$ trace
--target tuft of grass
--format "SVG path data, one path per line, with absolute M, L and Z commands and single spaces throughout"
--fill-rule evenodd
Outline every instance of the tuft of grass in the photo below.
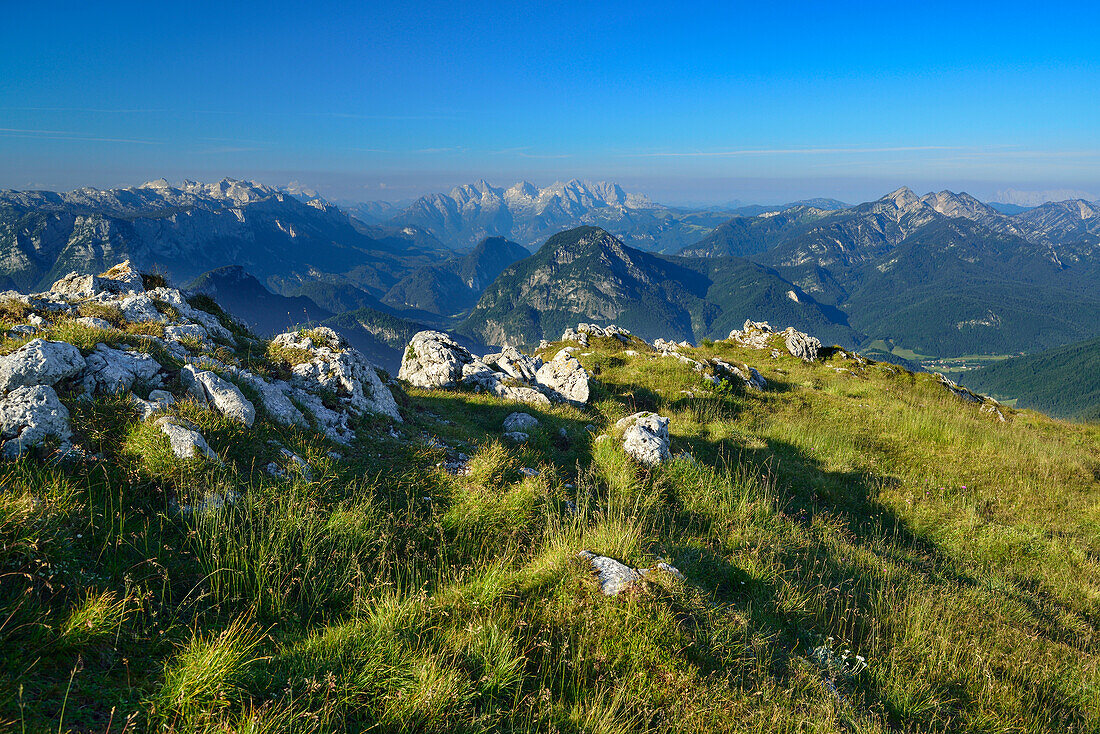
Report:
M 81 603 L 74 607 L 60 629 L 62 643 L 67 646 L 78 647 L 118 635 L 127 617 L 129 600 L 125 597 L 119 598 L 114 592 L 106 591 L 98 593 L 89 592 Z
M 77 308 L 78 315 L 82 317 L 89 317 L 100 318 L 106 321 L 116 328 L 122 328 L 128 324 L 121 310 L 117 305 L 102 303 L 91 301 L 86 301 L 79 304 Z
M 157 271 L 141 272 L 142 284 L 145 290 L 152 290 L 163 287 L 166 288 L 170 286 L 166 274 Z
M 160 686 L 149 702 L 151 718 L 163 728 L 171 730 L 198 730 L 217 723 L 230 708 L 246 699 L 244 687 L 250 671 L 260 660 L 258 649 L 263 639 L 262 633 L 243 616 L 233 620 L 216 635 L 193 633 L 191 639 L 166 666 Z
M 0 300 L 0 320 L 10 323 L 21 323 L 25 321 L 27 316 L 33 312 L 33 308 L 27 304 L 17 299 L 9 298 Z

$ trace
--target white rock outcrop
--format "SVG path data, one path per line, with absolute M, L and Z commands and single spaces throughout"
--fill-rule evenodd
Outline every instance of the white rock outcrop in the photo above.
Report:
M 672 576 L 680 581 L 686 581 L 684 574 L 674 566 L 666 562 L 660 562 L 650 568 L 643 568 L 635 569 L 610 557 L 599 555 L 586 549 L 577 554 L 577 557 L 588 561 L 597 578 L 601 593 L 607 596 L 615 596 L 629 589 L 639 581 L 657 574 L 664 573 Z
M 227 417 L 248 426 L 253 424 L 255 417 L 255 407 L 243 394 L 237 386 L 208 370 L 199 370 L 190 364 L 181 369 L 181 380 L 187 390 L 200 404 L 209 405 Z
M 162 367 L 151 355 L 143 352 L 115 349 L 100 343 L 87 358 L 83 380 L 86 391 L 90 393 L 115 393 L 131 390 L 136 382 L 160 382 L 157 379 Z
M 292 383 L 307 390 L 321 389 L 334 392 L 345 406 L 356 413 L 369 412 L 384 415 L 400 423 L 402 419 L 392 392 L 383 384 L 374 366 L 357 350 L 330 328 L 318 327 L 305 332 L 290 332 L 278 335 L 273 342 L 277 345 L 308 352 L 313 356 L 309 361 L 294 365 Z
M 67 452 L 72 446 L 72 436 L 69 413 L 51 386 L 40 385 L 25 385 L 17 387 L 0 400 L 0 456 L 9 459 L 15 458 L 30 448 L 42 446 L 49 438 L 54 437 L 59 441 L 61 452 Z
M 159 420 L 157 425 L 161 432 L 168 438 L 171 451 L 179 459 L 205 458 L 215 461 L 220 461 L 218 457 L 209 446 L 201 434 L 193 428 L 185 424 L 179 419 L 166 417 Z
M 589 375 L 577 359 L 564 350 L 560 350 L 552 360 L 542 365 L 536 373 L 536 382 L 561 400 L 577 405 L 585 405 L 590 397 Z
M 791 355 L 808 362 L 816 360 L 822 344 L 817 338 L 797 330 L 792 327 L 789 327 L 779 334 L 783 337 L 786 348 Z
M 503 428 L 505 432 L 520 431 L 529 432 L 539 427 L 540 421 L 530 414 L 523 412 L 513 412 L 507 416 L 503 422 Z
M 463 377 L 463 367 L 475 361 L 471 353 L 452 339 L 449 335 L 438 331 L 421 331 L 414 335 L 404 351 L 398 377 L 417 387 L 429 389 L 455 387 Z
M 510 377 L 527 382 L 533 382 L 539 369 L 543 363 L 541 359 L 524 354 L 514 347 L 506 346 L 501 353 L 485 355 L 481 361 L 488 366 Z
M 644 465 L 653 466 L 668 460 L 671 456 L 668 427 L 670 419 L 648 411 L 641 411 L 618 421 L 615 425 L 615 429 L 622 432 L 623 447 L 628 455 Z
M 23 386 L 46 385 L 52 386 L 64 379 L 75 376 L 85 368 L 85 360 L 78 348 L 69 343 L 39 339 L 34 339 L 10 354 L 0 358 L 0 393 L 6 393 Z

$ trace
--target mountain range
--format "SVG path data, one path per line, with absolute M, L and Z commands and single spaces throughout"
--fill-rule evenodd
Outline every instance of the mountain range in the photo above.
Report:
M 751 217 L 734 217 L 680 253 L 693 256 L 742 255 L 771 268 L 821 302 L 848 312 L 853 327 L 871 337 L 892 339 L 919 354 L 945 356 L 1036 351 L 1100 334 L 1100 221 L 1095 204 L 1082 201 L 1048 203 L 1010 216 L 999 212 L 968 195 L 944 191 L 918 196 L 904 187 L 877 200 L 833 212 L 802 206 Z
M 694 258 L 658 255 L 631 248 L 600 227 L 580 227 L 552 236 L 536 254 L 507 268 L 485 292 L 458 331 L 479 336 L 490 343 L 527 344 L 558 337 L 565 327 L 578 322 L 616 323 L 649 340 L 659 337 L 693 341 L 706 337 L 723 338 L 749 318 L 767 319 L 809 330 L 846 345 L 860 341 L 839 311 L 819 304 L 771 270 L 738 257 Z
M 964 193 L 941 191 L 919 196 L 905 186 L 875 201 L 849 206 L 835 200 L 809 200 L 782 207 L 742 207 L 732 212 L 678 210 L 652 203 L 613 184 L 570 182 L 540 189 L 525 183 L 501 190 L 482 182 L 421 199 L 378 224 L 369 224 L 304 189 L 289 191 L 228 179 L 213 184 L 156 181 L 132 188 L 67 192 L 0 192 L 0 289 L 41 290 L 68 271 L 99 272 L 124 259 L 211 293 L 264 334 L 299 323 L 330 322 L 383 364 L 394 365 L 400 341 L 421 328 L 447 329 L 474 343 L 535 343 L 578 321 L 617 322 L 645 337 L 721 338 L 748 318 L 785 323 L 880 358 L 932 366 L 936 359 L 1040 352 L 1100 336 L 1100 205 L 1082 200 L 1051 202 L 1008 215 Z M 674 255 L 658 252 L 690 236 Z
M 455 249 L 468 249 L 487 237 L 501 236 L 534 250 L 557 231 L 584 225 L 600 226 L 637 248 L 654 251 L 675 250 L 698 239 L 730 215 L 722 212 L 676 209 L 653 203 L 643 195 L 625 192 L 617 183 L 581 181 L 576 179 L 540 188 L 524 180 L 506 189 L 494 187 L 483 180 L 452 189 L 449 193 L 423 196 L 387 221 L 390 225 L 414 227 L 430 234 Z
M 0 288 L 40 290 L 70 271 L 99 272 L 126 258 L 143 269 L 159 269 L 181 283 L 219 266 L 238 265 L 276 290 L 324 274 L 337 276 L 379 297 L 411 270 L 449 256 L 449 251 L 431 235 L 411 227 L 365 225 L 340 209 L 317 198 L 307 202 L 268 186 L 227 179 L 213 184 L 187 182 L 176 188 L 161 180 L 130 188 L 105 190 L 86 188 L 63 193 L 0 191 Z

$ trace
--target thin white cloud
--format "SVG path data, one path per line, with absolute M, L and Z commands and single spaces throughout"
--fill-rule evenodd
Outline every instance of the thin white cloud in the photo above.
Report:
M 92 142 L 122 143 L 148 145 L 162 145 L 162 141 L 94 136 L 74 132 L 34 129 L 0 128 L 0 136 L 46 140 L 70 140 Z
M 745 149 L 710 151 L 694 151 L 650 152 L 628 153 L 625 157 L 725 157 L 767 155 L 810 155 L 833 154 L 859 154 L 897 152 L 964 150 L 963 146 L 898 146 L 894 147 L 882 147 L 790 148 L 754 149 Z

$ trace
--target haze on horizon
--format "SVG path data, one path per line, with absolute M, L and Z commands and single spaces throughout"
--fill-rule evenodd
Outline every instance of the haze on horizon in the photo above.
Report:
M 539 185 L 572 178 L 613 181 L 667 204 L 773 203 L 820 196 L 862 202 L 905 184 L 917 190 L 963 189 L 985 200 L 1100 197 L 1100 63 L 1094 32 L 1100 12 L 1092 3 L 1041 13 L 1033 4 L 1000 3 L 996 12 L 940 3 L 912 6 L 789 4 L 782 8 L 724 5 L 672 9 L 665 3 L 633 4 L 629 9 L 573 3 L 528 5 L 425 3 L 414 13 L 386 4 L 347 5 L 319 2 L 306 7 L 281 3 L 79 5 L 10 7 L 0 41 L 0 188 L 60 190 L 135 185 L 150 179 L 253 179 L 276 186 L 295 181 L 335 200 L 402 200 L 483 178 L 502 188 L 525 178 Z

